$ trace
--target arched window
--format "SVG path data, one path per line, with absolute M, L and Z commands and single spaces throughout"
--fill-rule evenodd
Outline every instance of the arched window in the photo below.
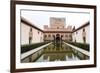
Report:
M 52 37 L 55 37 L 55 35 L 52 35 Z
M 60 36 L 63 37 L 63 35 Z
M 32 26 L 30 29 L 30 32 L 32 32 Z
M 38 35 L 40 33 L 38 30 Z
M 47 36 L 48 35 L 44 35 L 45 39 Z
M 29 44 L 33 43 L 32 42 L 32 37 L 33 35 L 32 28 L 31 26 L 29 33 Z
M 60 37 L 60 34 L 56 34 L 56 37 Z
M 85 32 L 85 28 L 83 28 L 83 32 Z
M 50 33 L 48 36 L 49 37 L 51 37 Z
M 61 37 L 60 39 L 60 34 L 56 34 L 56 42 L 60 41 Z
M 83 34 L 82 32 L 83 38 L 83 42 L 86 43 L 86 35 L 85 28 L 83 28 Z
M 83 37 L 83 40 L 85 44 L 86 42 L 86 37 Z

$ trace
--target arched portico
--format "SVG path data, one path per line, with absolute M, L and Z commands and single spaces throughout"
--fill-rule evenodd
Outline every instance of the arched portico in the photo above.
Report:
M 60 34 L 56 34 L 55 40 L 56 42 L 60 42 L 61 40 Z

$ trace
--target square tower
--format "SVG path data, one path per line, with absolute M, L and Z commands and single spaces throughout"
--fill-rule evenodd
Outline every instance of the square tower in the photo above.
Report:
M 65 28 L 65 23 L 66 25 L 65 18 L 52 17 L 50 17 L 50 27 L 56 29 L 61 29 Z

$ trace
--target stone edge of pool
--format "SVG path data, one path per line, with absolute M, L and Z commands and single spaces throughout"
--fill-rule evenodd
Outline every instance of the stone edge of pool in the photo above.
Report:
M 21 55 L 21 60 L 25 58 L 35 52 L 53 43 L 51 42 L 47 44 L 46 44 L 35 49 L 29 51 L 22 54 Z M 81 48 L 75 46 L 67 43 L 65 42 L 64 41 L 65 44 L 80 52 L 88 56 L 90 56 L 90 53 L 87 51 Z
M 21 55 L 21 60 L 35 52 L 53 43 L 51 42 L 47 44 L 46 44 L 35 49 L 29 51 L 22 54 Z
M 83 49 L 70 44 L 67 44 L 69 43 L 64 42 L 65 44 L 71 47 L 76 50 L 77 50 L 82 53 L 88 56 L 90 56 L 90 53 L 87 51 Z

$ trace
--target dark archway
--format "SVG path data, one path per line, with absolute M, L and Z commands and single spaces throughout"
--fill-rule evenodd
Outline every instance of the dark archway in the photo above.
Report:
M 61 38 L 60 39 L 60 34 L 56 34 L 56 42 L 60 42 Z

